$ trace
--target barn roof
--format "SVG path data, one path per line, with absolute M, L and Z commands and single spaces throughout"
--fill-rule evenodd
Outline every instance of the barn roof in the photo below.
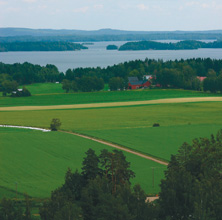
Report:
M 148 81 L 146 80 L 140 80 L 136 77 L 128 77 L 128 80 L 131 85 L 141 85 L 145 83 L 146 82 Z

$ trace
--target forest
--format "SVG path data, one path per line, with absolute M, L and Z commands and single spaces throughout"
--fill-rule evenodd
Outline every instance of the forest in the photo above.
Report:
M 81 44 L 65 42 L 12 42 L 10 43 L 0 43 L 0 52 L 17 51 L 71 51 L 85 49 L 89 49 Z

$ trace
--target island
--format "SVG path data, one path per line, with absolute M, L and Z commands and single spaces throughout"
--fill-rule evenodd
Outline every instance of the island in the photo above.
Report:
M 128 42 L 121 46 L 120 45 L 119 51 L 130 50 L 190 50 L 202 48 L 222 48 L 222 41 L 217 41 L 206 43 L 206 42 L 190 40 L 186 40 L 188 41 L 180 41 L 176 43 L 164 43 L 153 41 L 146 41 L 132 42 Z
M 114 45 L 109 45 L 105 48 L 108 50 L 118 50 L 118 46 Z
M 48 42 L 38 41 L 36 42 L 18 42 L 4 43 L 0 43 L 0 52 L 17 51 L 72 51 L 84 49 L 89 49 L 83 45 L 78 43 L 64 42 L 58 42 L 60 41 L 54 42 Z

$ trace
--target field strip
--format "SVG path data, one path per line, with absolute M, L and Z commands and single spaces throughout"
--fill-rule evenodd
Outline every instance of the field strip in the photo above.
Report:
M 37 130 L 45 132 L 49 132 L 52 130 L 40 128 L 34 127 L 21 126 L 9 125 L 0 125 L 0 127 L 4 127 L 17 128 L 28 129 L 33 130 Z
M 129 149 L 109 142 L 98 139 L 88 136 L 80 134 L 73 132 L 61 131 L 59 132 L 67 133 L 81 137 L 87 139 L 100 143 L 101 143 L 108 146 L 124 151 L 138 156 L 146 159 L 151 160 L 160 164 L 165 165 L 166 165 L 167 167 L 168 163 L 152 157 Z
M 82 104 L 62 105 L 41 106 L 22 106 L 4 107 L 0 107 L 0 111 L 15 111 L 36 110 L 43 110 L 62 109 L 77 109 L 90 108 L 107 107 L 111 107 L 132 106 L 142 105 L 155 104 L 161 104 L 176 103 L 180 103 L 201 102 L 213 102 L 217 101 L 221 102 L 222 101 L 222 97 L 194 97 L 192 98 L 180 98 L 160 99 L 155 100 L 137 101 L 118 102 L 102 103 L 98 103 Z

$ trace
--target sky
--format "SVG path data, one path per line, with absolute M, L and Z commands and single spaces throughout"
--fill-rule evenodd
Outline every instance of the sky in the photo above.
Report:
M 39 29 L 39 28 L 60 29 L 95 30 L 106 28 L 141 31 L 164 31 L 183 30 L 187 31 L 198 30 L 215 30 L 222 29 L 222 0 L 0 0 L 0 27 L 21 27 Z

